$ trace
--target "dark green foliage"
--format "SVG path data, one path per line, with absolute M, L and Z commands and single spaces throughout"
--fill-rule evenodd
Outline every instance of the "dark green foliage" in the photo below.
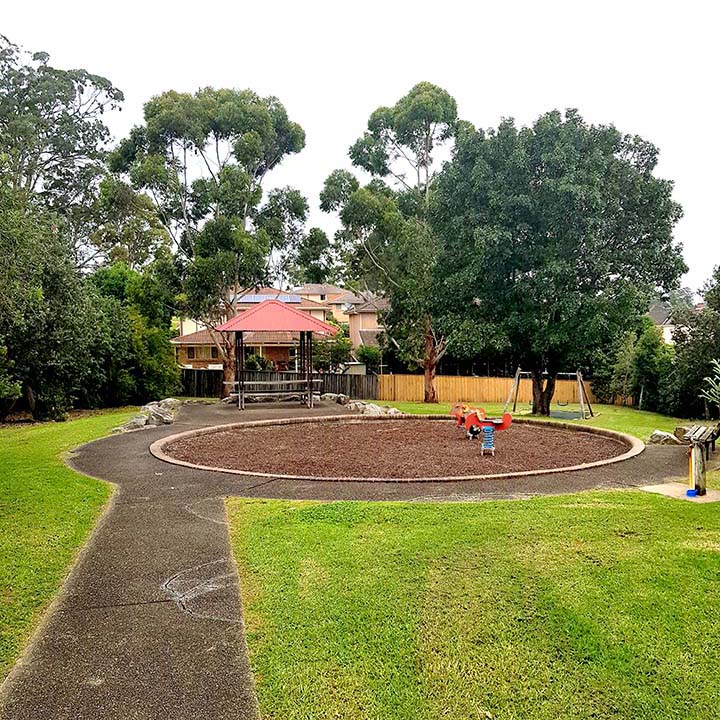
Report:
M 370 373 L 377 373 L 379 372 L 382 359 L 382 353 L 379 347 L 362 345 L 355 352 L 358 361 L 365 363 L 367 371 Z
M 245 360 L 244 368 L 248 371 L 271 371 L 273 368 L 273 362 L 263 356 L 255 354 L 250 354 Z
M 316 369 L 327 371 L 337 371 L 341 365 L 349 361 L 352 355 L 352 348 L 345 325 L 338 325 L 338 331 L 335 336 L 315 341 L 313 348 L 313 363 Z
M 441 265 L 445 281 L 446 304 L 441 326 L 448 329 L 450 343 L 481 351 L 503 352 L 534 374 L 534 411 L 548 414 L 556 373 L 586 364 L 598 348 L 606 347 L 637 322 L 657 288 L 672 290 L 685 268 L 679 248 L 673 241 L 672 230 L 682 211 L 671 197 L 672 183 L 653 176 L 658 149 L 636 136 L 623 135 L 613 127 L 588 125 L 575 111 L 546 113 L 529 128 L 519 129 L 508 119 L 494 132 L 462 132 L 453 159 L 439 179 L 433 206 L 433 225 L 445 242 Z M 542 371 L 550 373 L 543 388 Z

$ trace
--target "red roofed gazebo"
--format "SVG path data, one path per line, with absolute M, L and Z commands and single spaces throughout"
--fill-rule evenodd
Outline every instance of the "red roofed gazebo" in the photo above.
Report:
M 304 385 L 305 399 L 308 407 L 313 407 L 313 333 L 321 335 L 336 335 L 337 328 L 275 299 L 270 299 L 260 303 L 255 307 L 236 316 L 216 328 L 218 331 L 235 333 L 235 367 L 236 377 L 234 385 L 238 388 L 238 408 L 242 410 L 245 406 L 244 332 L 286 332 L 299 333 L 299 362 L 302 379 L 286 381 L 253 381 L 252 385 L 264 385 L 264 392 L 276 392 L 284 387 L 290 390 Z

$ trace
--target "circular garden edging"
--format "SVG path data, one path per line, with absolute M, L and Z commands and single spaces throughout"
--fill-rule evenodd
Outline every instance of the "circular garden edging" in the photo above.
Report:
M 519 418 L 513 420 L 514 424 L 523 424 L 597 435 L 610 438 L 625 445 L 626 451 L 618 455 L 595 461 L 565 466 L 495 473 L 427 476 L 423 477 L 378 477 L 326 476 L 269 472 L 231 468 L 200 464 L 177 458 L 164 451 L 172 443 L 199 436 L 220 433 L 232 430 L 304 424 L 335 423 L 355 423 L 406 420 L 425 420 L 453 422 L 443 415 L 421 415 L 397 414 L 386 416 L 366 416 L 342 415 L 290 418 L 241 422 L 206 427 L 187 431 L 162 438 L 151 444 L 150 451 L 153 456 L 165 462 L 191 468 L 249 477 L 263 477 L 288 480 L 338 482 L 384 482 L 403 483 L 464 481 L 533 476 L 586 470 L 624 461 L 641 453 L 645 448 L 644 443 L 638 439 L 626 434 L 600 428 L 579 426 L 575 424 Z

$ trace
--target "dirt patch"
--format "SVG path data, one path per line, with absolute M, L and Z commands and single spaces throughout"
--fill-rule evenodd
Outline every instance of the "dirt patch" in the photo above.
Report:
M 507 473 L 572 466 L 611 458 L 626 452 L 627 446 L 619 440 L 589 433 L 529 424 L 517 424 L 495 435 L 496 456 L 481 455 L 479 441 L 471 441 L 449 421 L 445 422 L 420 419 L 330 422 L 239 428 L 180 439 L 163 448 L 168 455 L 180 460 L 206 466 L 262 473 L 322 477 L 373 478 L 419 478 Z

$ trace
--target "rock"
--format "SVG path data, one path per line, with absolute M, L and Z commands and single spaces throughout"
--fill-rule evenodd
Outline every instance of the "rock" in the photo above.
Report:
M 114 429 L 113 432 L 127 432 L 144 428 L 147 425 L 148 417 L 145 413 L 141 413 L 134 416 L 124 424 Z
M 338 393 L 323 393 L 320 397 L 321 400 L 326 401 L 336 402 L 338 397 Z
M 238 395 L 235 393 L 236 394 L 231 394 L 221 400 L 221 403 L 226 404 L 237 404 L 238 399 Z
M 175 398 L 167 398 L 160 401 L 159 405 L 162 409 L 167 410 L 174 413 L 177 412 L 184 402 Z
M 365 403 L 361 401 L 351 401 L 346 404 L 347 410 L 355 412 L 362 412 L 365 406 Z
M 159 407 L 159 403 L 156 401 L 152 401 L 141 407 L 140 410 L 141 413 L 146 413 L 150 412 L 153 408 Z
M 690 428 L 690 426 L 679 426 L 675 428 L 673 435 L 682 442 L 685 442 L 685 435 Z
M 398 409 L 393 407 L 389 407 L 386 411 L 386 414 L 395 416 L 396 415 L 400 415 L 404 414 Z
M 343 405 L 347 405 L 350 400 L 350 399 L 347 395 L 343 394 L 337 394 L 336 398 L 336 402 L 339 404 Z
M 158 405 L 154 406 L 145 406 L 149 409 L 144 413 L 147 417 L 147 425 L 152 426 L 157 426 L 165 424 L 172 424 L 174 421 L 174 414 L 171 412 L 162 408 Z
M 673 434 L 659 430 L 654 430 L 648 441 L 649 444 L 672 445 L 682 445 L 681 441 Z
M 362 411 L 362 415 L 368 415 L 377 416 L 385 414 L 385 410 L 381 407 L 373 403 L 366 403 Z

